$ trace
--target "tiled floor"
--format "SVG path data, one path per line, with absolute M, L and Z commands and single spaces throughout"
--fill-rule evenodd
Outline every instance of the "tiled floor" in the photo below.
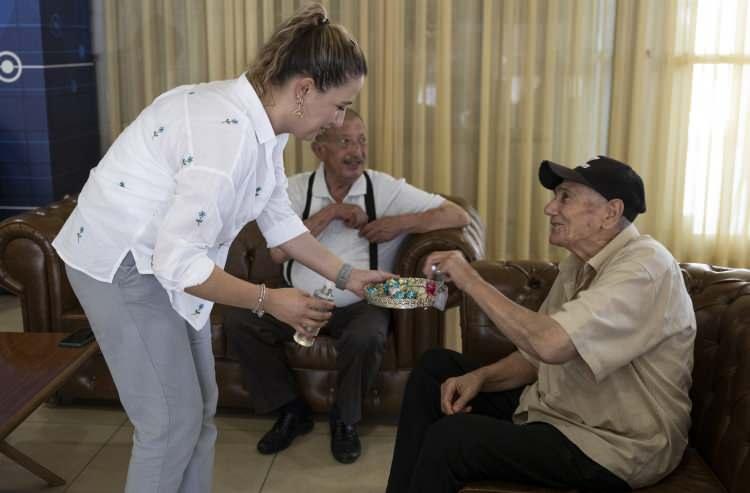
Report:
M 330 455 L 328 427 L 325 416 L 319 417 L 312 433 L 297 439 L 289 449 L 273 456 L 261 456 L 255 449 L 256 442 L 272 424 L 272 419 L 233 413 L 220 413 L 216 420 L 219 431 L 216 447 L 213 493 L 256 492 L 270 493 L 297 492 L 384 492 L 393 447 L 396 427 L 392 420 L 366 421 L 359 426 L 364 455 L 353 465 L 341 465 Z M 65 479 L 68 484 L 53 489 L 0 454 L 0 493 L 50 492 L 91 493 L 119 492 L 123 490 L 132 440 L 132 427 L 123 411 L 117 407 L 51 407 L 45 405 L 36 411 L 6 439 L 9 443 Z M 11 296 L 0 296 L 0 331 L 21 330 L 21 316 L 17 300 Z

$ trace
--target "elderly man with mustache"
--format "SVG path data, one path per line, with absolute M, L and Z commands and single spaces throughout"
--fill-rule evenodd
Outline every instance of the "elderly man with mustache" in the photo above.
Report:
M 350 108 L 341 127 L 327 129 L 316 137 L 311 148 L 321 162 L 316 171 L 298 174 L 289 179 L 288 193 L 294 209 L 314 236 L 351 266 L 392 271 L 399 248 L 407 234 L 463 226 L 469 223 L 469 216 L 461 207 L 436 195 L 425 192 L 387 174 L 365 169 L 367 154 L 366 128 L 360 116 Z M 226 317 L 229 339 L 240 358 L 252 406 L 257 413 L 277 412 L 279 416 L 272 429 L 256 444 L 262 454 L 271 454 L 286 449 L 297 436 L 309 432 L 313 426 L 311 411 L 301 396 L 287 362 L 282 344 L 292 339 L 294 329 L 272 317 L 254 318 L 245 310 L 231 309 Z M 387 310 L 370 305 L 350 292 L 334 289 L 335 309 L 324 331 L 336 338 L 338 375 L 335 402 L 330 414 L 331 450 L 335 459 L 343 463 L 352 463 L 361 455 L 361 447 L 355 425 L 360 421 L 363 397 L 373 384 L 381 363 L 387 337 L 390 316 Z M 298 262 L 286 262 L 283 270 L 286 282 L 291 286 L 311 293 L 325 284 L 325 279 Z M 271 249 L 272 258 L 278 262 L 287 260 L 280 249 Z

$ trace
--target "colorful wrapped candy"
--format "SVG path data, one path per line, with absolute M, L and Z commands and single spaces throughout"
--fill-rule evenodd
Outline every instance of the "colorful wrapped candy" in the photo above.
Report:
M 447 289 L 442 282 L 421 278 L 400 278 L 396 279 L 390 279 L 385 282 L 366 286 L 365 291 L 366 299 L 372 304 L 389 308 L 396 308 L 403 309 L 432 306 L 436 296 L 442 290 Z

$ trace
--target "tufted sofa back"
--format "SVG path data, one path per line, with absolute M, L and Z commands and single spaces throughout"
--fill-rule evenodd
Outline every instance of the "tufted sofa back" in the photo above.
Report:
M 693 263 L 681 265 L 684 279 L 696 312 L 697 330 L 694 353 L 695 357 L 691 395 L 693 405 L 690 438 L 692 445 L 730 493 L 750 492 L 750 269 L 733 269 Z M 557 274 L 557 267 L 554 263 L 529 261 L 507 262 L 478 261 L 473 264 L 483 277 L 509 298 L 530 309 L 538 309 L 548 292 Z M 462 299 L 462 340 L 464 352 L 484 364 L 496 361 L 516 348 L 495 327 L 489 319 L 469 297 Z
M 691 397 L 693 401 L 691 435 L 691 441 L 728 490 L 733 493 L 750 490 L 750 270 L 721 268 L 702 264 L 683 264 L 682 269 L 695 310 L 698 328 L 695 344 L 695 359 Z
M 68 331 L 88 325 L 87 319 L 68 282 L 63 264 L 50 244 L 76 204 L 76 197 L 68 196 L 59 201 L 18 215 L 0 222 L 0 286 L 20 297 L 24 331 Z M 414 363 L 422 352 L 442 344 L 445 331 L 445 315 L 437 310 L 400 311 L 394 314 L 382 365 L 375 384 L 364 400 L 367 412 L 397 414 L 406 381 Z M 471 223 L 465 227 L 409 235 L 398 252 L 395 271 L 405 277 L 420 273 L 426 256 L 434 250 L 461 250 L 467 258 L 474 260 L 483 256 L 485 230 L 478 213 L 461 198 L 448 197 L 469 212 Z M 295 371 L 309 404 L 317 411 L 327 410 L 334 401 L 337 375 L 335 341 L 323 334 L 312 348 L 303 348 L 293 343 L 286 345 L 290 364 Z M 280 266 L 271 262 L 266 244 L 255 223 L 249 223 L 239 234 L 231 246 L 225 270 L 241 278 L 278 287 L 282 281 Z M 247 407 L 247 392 L 243 385 L 239 362 L 227 342 L 223 328 L 223 307 L 217 304 L 211 314 L 212 324 L 211 334 L 219 389 L 219 405 L 225 407 Z M 84 365 L 57 394 L 58 401 L 117 399 L 116 389 L 101 354 L 97 355 Z M 453 293 L 447 306 L 457 306 L 461 297 Z

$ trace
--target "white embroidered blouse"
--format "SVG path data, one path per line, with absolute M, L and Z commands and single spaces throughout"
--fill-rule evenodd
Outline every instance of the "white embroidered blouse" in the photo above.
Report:
M 78 199 L 78 204 L 52 244 L 66 264 L 100 281 L 111 282 L 124 257 L 131 251 L 141 274 L 154 274 L 167 291 L 174 309 L 198 331 L 207 322 L 213 303 L 187 294 L 183 289 L 206 282 L 215 265 L 223 268 L 231 242 L 246 223 L 255 220 L 271 248 L 308 231 L 290 206 L 282 158 L 288 135 L 276 135 L 257 95 L 243 73 L 238 79 L 177 87 L 161 95 L 125 129 L 91 173 Z

